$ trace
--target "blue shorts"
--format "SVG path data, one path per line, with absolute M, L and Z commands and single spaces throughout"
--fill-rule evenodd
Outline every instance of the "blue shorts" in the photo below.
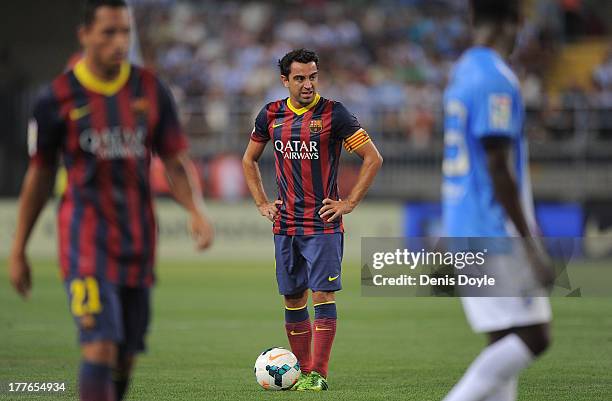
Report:
M 343 254 L 343 233 L 334 233 L 305 236 L 274 235 L 276 268 L 277 281 L 280 294 L 285 295 L 293 295 L 298 294 L 306 290 L 334 292 L 341 289 L 341 265 Z
M 79 331 L 79 340 L 81 344 L 102 340 L 109 340 L 117 344 L 121 352 L 136 353 L 146 351 L 145 340 L 150 318 L 150 288 L 133 288 L 120 286 L 92 277 L 66 279 L 65 286 L 68 296 L 70 310 Z

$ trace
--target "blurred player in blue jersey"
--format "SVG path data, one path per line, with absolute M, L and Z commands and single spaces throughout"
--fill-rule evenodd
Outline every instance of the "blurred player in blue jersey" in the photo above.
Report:
M 443 218 L 446 235 L 450 237 L 521 237 L 523 264 L 540 285 L 550 285 L 554 277 L 549 258 L 539 240 L 534 235 L 536 229 L 527 166 L 526 142 L 523 132 L 524 114 L 518 79 L 504 60 L 512 52 L 519 27 L 521 1 L 472 0 L 473 46 L 464 53 L 454 68 L 445 96 L 445 155 L 443 165 Z M 516 399 L 518 375 L 538 356 L 548 348 L 549 340 L 550 305 L 547 297 L 524 298 L 520 297 L 461 298 L 469 322 L 475 332 L 487 333 L 489 344 L 474 361 L 459 382 L 446 397 L 444 401 L 510 401 Z M 501 268 L 513 266 L 502 258 Z M 517 255 L 504 255 L 515 260 Z

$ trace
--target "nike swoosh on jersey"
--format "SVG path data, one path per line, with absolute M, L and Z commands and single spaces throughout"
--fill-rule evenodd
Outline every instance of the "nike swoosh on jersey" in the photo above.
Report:
M 278 124 L 273 124 L 272 127 L 273 129 L 283 125 L 283 123 L 284 125 L 286 121 L 284 121 Z
M 339 275 L 337 275 L 334 277 L 328 276 L 328 281 L 332 282 L 333 281 L 337 279 L 338 279 Z
M 78 120 L 83 117 L 87 115 L 91 112 L 90 107 L 89 105 L 86 105 L 79 108 L 72 109 L 69 114 L 71 120 L 74 121 Z
M 291 332 L 290 330 L 290 335 L 295 336 L 297 335 L 301 335 L 309 333 L 309 331 L 297 332 L 292 330 Z

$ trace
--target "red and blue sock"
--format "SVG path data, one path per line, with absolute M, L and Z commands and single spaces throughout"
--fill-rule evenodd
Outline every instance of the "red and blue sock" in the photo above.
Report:
M 332 347 L 336 331 L 337 314 L 335 301 L 320 303 L 314 305 L 315 312 L 314 329 L 314 344 L 312 366 L 312 370 L 317 372 L 327 378 L 328 372 L 328 365 Z
M 90 362 L 83 360 L 81 363 L 79 375 L 79 385 L 80 401 L 115 401 L 115 389 L 112 380 L 112 370 L 110 366 Z
M 311 351 L 312 331 L 307 304 L 302 307 L 296 308 L 285 307 L 285 327 L 291 350 L 296 356 L 300 364 L 302 373 L 306 374 L 311 371 Z

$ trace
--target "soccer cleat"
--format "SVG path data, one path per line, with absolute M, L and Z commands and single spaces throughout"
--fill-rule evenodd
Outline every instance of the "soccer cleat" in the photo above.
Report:
M 324 391 L 328 390 L 328 384 L 326 378 L 319 374 L 318 372 L 313 371 L 309 374 L 308 379 L 304 385 L 300 387 L 299 391 Z
M 306 374 L 302 373 L 296 382 L 290 389 L 290 390 L 295 391 L 303 391 L 302 387 L 306 384 L 309 384 L 309 374 Z

